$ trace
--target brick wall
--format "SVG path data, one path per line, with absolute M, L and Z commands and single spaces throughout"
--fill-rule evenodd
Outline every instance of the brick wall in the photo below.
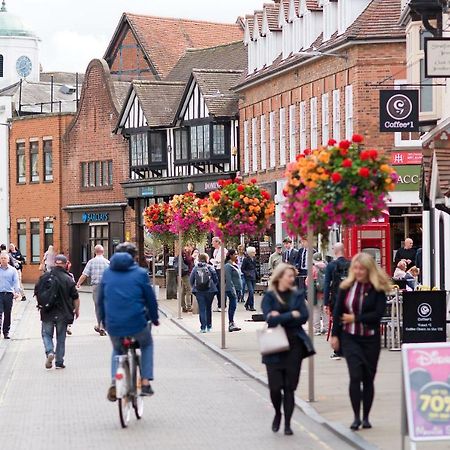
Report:
M 26 225 L 26 250 L 27 262 L 23 270 L 23 278 L 25 282 L 35 282 L 39 275 L 39 263 L 31 263 L 31 241 L 30 226 L 31 220 L 38 220 L 40 225 L 41 257 L 44 251 L 44 218 L 53 218 L 54 233 L 53 238 L 56 251 L 63 251 L 62 240 L 62 229 L 64 225 L 61 214 L 61 183 L 62 179 L 60 170 L 62 137 L 74 114 L 47 114 L 13 119 L 10 134 L 10 155 L 9 162 L 10 198 L 10 240 L 17 245 L 18 241 L 18 221 L 23 221 Z M 44 139 L 52 139 L 53 175 L 53 181 L 44 181 L 44 158 L 43 147 Z M 17 183 L 17 153 L 16 149 L 17 141 L 23 141 L 25 145 L 26 182 L 21 184 Z M 39 154 L 39 182 L 31 183 L 30 164 L 30 140 L 38 142 Z

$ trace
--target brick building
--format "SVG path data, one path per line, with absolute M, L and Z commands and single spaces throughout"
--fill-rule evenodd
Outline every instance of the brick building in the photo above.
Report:
M 43 253 L 50 244 L 54 245 L 57 251 L 63 251 L 62 237 L 64 221 L 61 215 L 61 189 L 62 173 L 61 168 L 62 138 L 73 117 L 73 113 L 48 113 L 13 118 L 11 122 L 10 135 L 9 163 L 10 219 L 10 241 L 16 244 L 26 258 L 26 264 L 23 270 L 23 281 L 28 282 L 35 282 L 39 275 L 39 266 Z
M 255 177 L 273 193 L 277 203 L 276 224 L 272 239 L 281 240 L 283 234 L 281 215 L 283 199 L 284 174 L 286 165 L 307 148 L 315 148 L 328 142 L 329 138 L 339 140 L 351 137 L 353 133 L 363 134 L 367 145 L 387 151 L 401 150 L 402 136 L 397 133 L 379 133 L 379 91 L 405 78 L 405 28 L 399 25 L 400 11 L 400 0 L 300 0 L 283 0 L 270 4 L 265 4 L 263 10 L 246 17 L 245 41 L 248 53 L 248 74 L 235 89 L 241 95 L 240 116 L 242 175 Z M 419 203 L 418 186 L 414 186 L 415 193 L 393 192 L 392 208 Z M 394 246 L 398 246 L 405 233 L 405 223 L 411 220 L 409 215 L 400 214 L 398 235 L 394 232 Z M 419 210 L 417 224 L 421 220 Z

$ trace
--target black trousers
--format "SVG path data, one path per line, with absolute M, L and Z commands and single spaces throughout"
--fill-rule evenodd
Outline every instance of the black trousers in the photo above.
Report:
M 13 293 L 5 292 L 0 292 L 0 331 L 2 328 L 4 337 L 9 335 L 11 323 L 11 314 L 13 303 L 13 297 L 14 297 Z M 3 329 L 2 327 L 3 324 Z

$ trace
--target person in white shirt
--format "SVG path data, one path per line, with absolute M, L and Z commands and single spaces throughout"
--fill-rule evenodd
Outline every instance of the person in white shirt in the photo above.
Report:
M 222 262 L 221 260 L 222 256 L 222 240 L 218 237 L 213 237 L 212 241 L 212 245 L 214 249 L 213 254 L 213 258 L 209 259 L 217 273 L 218 283 L 217 287 L 218 291 L 216 295 L 217 297 L 217 308 L 216 312 L 220 312 L 222 307 L 221 302 L 221 281 L 220 283 L 221 278 Z M 227 250 L 228 249 L 224 248 L 224 260 L 227 255 Z

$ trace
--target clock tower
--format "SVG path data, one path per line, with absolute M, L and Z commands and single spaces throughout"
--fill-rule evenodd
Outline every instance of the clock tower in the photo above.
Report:
M 8 12 L 5 0 L 3 0 L 0 9 L 0 89 L 13 84 L 21 79 L 25 79 L 29 81 L 39 81 L 39 75 L 40 71 L 39 62 L 39 44 L 40 40 L 33 32 L 26 28 L 19 17 Z

